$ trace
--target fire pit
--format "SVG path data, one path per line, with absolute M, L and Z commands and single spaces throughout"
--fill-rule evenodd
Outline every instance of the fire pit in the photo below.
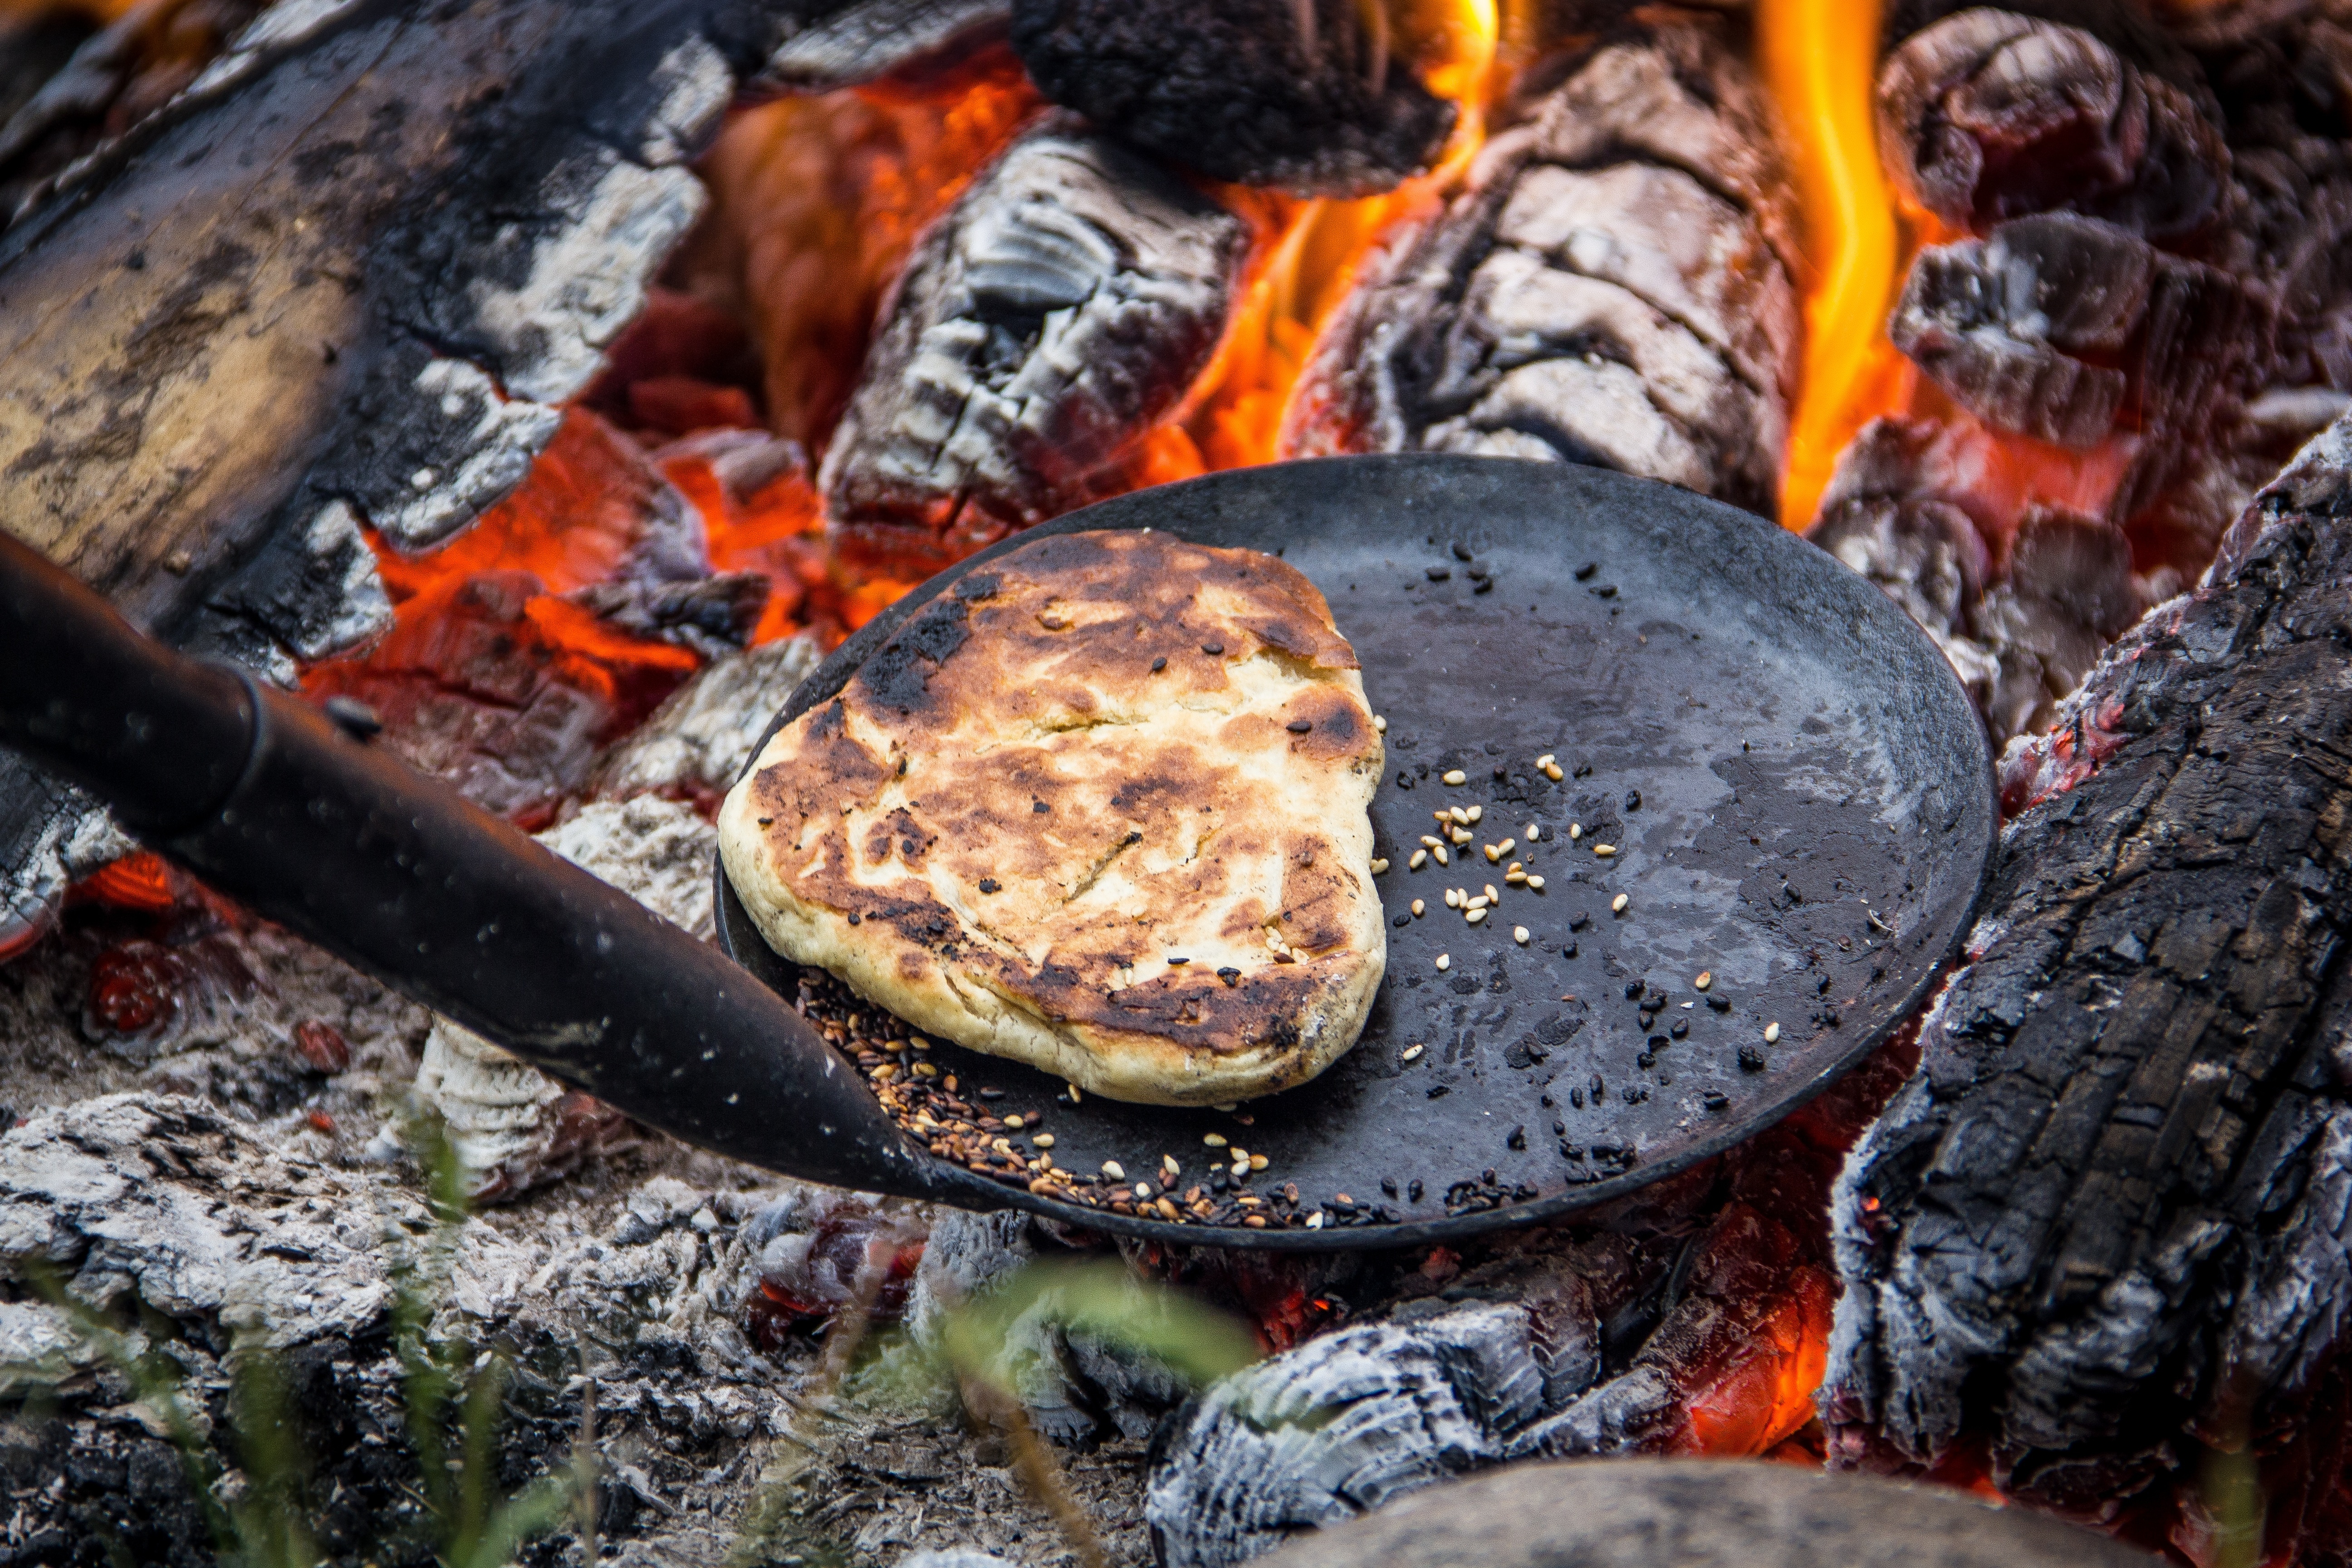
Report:
M 1545 1002 L 1484 989 L 1397 1038 L 1534 1095 L 1458 1173 L 1318 1171 L 1269 1131 L 1250 1147 L 1296 1169 L 1103 1190 L 1076 1229 L 1029 1165 L 1037 1105 L 957 1063 L 958 1202 L 1042 1205 L 1054 1220 L 971 1216 L 789 1188 L 652 1130 L 756 1156 L 759 1113 L 646 1114 L 625 1079 L 556 1081 L 490 1045 L 513 1021 L 445 984 L 431 1016 L 256 914 L 235 858 L 159 859 L 174 832 L 0 752 L 0 1400 L 52 1390 L 0 1420 L 0 1553 L 79 1562 L 110 1518 L 140 1516 L 142 1559 L 201 1548 L 168 1422 L 57 1288 L 173 1356 L 227 1431 L 242 1335 L 265 1335 L 317 1433 L 348 1437 L 315 1477 L 359 1500 L 316 1528 L 352 1554 L 401 1507 L 394 1258 L 323 1216 L 428 1229 L 391 1129 L 407 1095 L 449 1128 L 450 1181 L 477 1201 L 436 1323 L 525 1367 L 500 1445 L 516 1478 L 601 1447 L 600 1504 L 548 1540 L 643 1553 L 893 1557 L 914 1545 L 1228 1563 L 1472 1468 L 1633 1451 L 1771 1458 L 1925 1477 L 2062 1516 L 2193 1563 L 2334 1560 L 2347 1546 L 2340 1335 L 2339 549 L 2352 387 L 2340 240 L 2352 212 L 2352 21 L 2324 4 L 1895 5 L 1869 31 L 1804 0 L 1693 10 L 1428 0 L 609 5 L 473 0 L 442 8 L 155 0 L 119 14 L 0 10 L 0 518 L 152 636 L 309 701 L 352 743 L 417 768 L 697 936 L 717 936 L 709 816 L 796 686 L 934 573 L 1097 500 L 1148 510 L 1170 482 L 1304 456 L 1538 458 L 1663 481 L 1782 523 L 1885 592 L 1939 647 L 1992 748 L 2006 828 L 1956 971 L 1916 995 L 1968 903 L 1948 890 L 1741 881 L 1742 916 L 1791 941 L 1829 987 L 1748 1020 L 1824 1040 L 1811 1101 L 1716 1084 L 1738 1125 L 1717 1139 L 1666 1008 L 1718 1016 L 1638 966 L 1609 921 L 1554 935 Z M 1029 1261 L 1097 1255 L 1244 1318 L 1271 1358 L 1188 1401 L 1165 1367 L 1037 1316 L 1013 1399 L 958 1392 L 977 1424 L 839 1397 L 877 1365 L 816 1356 L 803 1324 L 894 1321 L 919 1346 Z M 1501 616 L 1557 599 L 1659 639 L 1664 567 L 1622 582 L 1490 521 L 1412 570 Z M 861 1083 L 911 1062 L 905 1028 L 819 979 L 783 975 L 774 1008 Z M 1312 1256 L 1205 1245 L 1251 1180 L 1265 1184 Z M 1629 818 L 1632 782 L 1527 774 L 1532 751 L 1495 785 Z M 1913 893 L 1950 918 L 1876 993 Z M 1773 690 L 1715 699 L 1692 683 L 1693 719 L 1767 725 Z M 1924 676 L 1870 669 L 1880 740 Z M 367 963 L 458 921 L 383 915 Z M 1089 1125 L 1057 1128 L 1065 1163 L 1118 1159 Z M 844 1155 L 818 1174 L 932 1196 Z M 1213 481 L 1288 506 L 1274 470 Z M 1333 489 L 1327 504 L 1374 512 L 1410 497 Z M 684 963 L 722 992 L 737 973 L 700 948 Z M 1601 1008 L 1639 1012 L 1619 1063 Z M 561 994 L 554 960 L 510 978 Z

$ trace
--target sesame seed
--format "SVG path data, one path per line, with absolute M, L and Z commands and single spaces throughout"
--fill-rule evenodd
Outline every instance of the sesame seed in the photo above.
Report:
M 1204 1135 L 1203 1142 L 1206 1146 L 1213 1148 L 1223 1148 L 1227 1146 L 1228 1141 L 1223 1135 L 1213 1132 Z
M 1499 855 L 1507 855 L 1516 846 L 1517 842 L 1515 838 L 1507 837 L 1498 844 L 1496 847 Z
M 914 1064 L 913 1070 L 916 1075 L 927 1079 L 937 1078 L 940 1069 L 933 1063 L 924 1061 Z
M 1191 961 L 1189 956 L 1171 956 L 1167 959 L 1167 963 L 1172 967 L 1179 967 L 1188 964 Z
M 1526 884 L 1531 889 L 1539 891 L 1545 887 L 1545 879 L 1540 874 L 1530 874 L 1526 879 Z
M 1556 760 L 1556 753 L 1545 753 L 1536 759 L 1536 767 L 1542 768 L 1550 766 Z
M 1424 848 L 1415 850 L 1408 860 L 1408 869 L 1416 871 L 1422 868 L 1428 862 L 1429 851 Z
M 1450 807 L 1445 816 L 1454 824 L 1465 826 L 1474 819 L 1464 807 Z
M 1444 866 L 1450 863 L 1447 850 L 1442 845 L 1429 851 L 1439 866 Z
M 1595 857 L 1605 858 L 1613 857 L 1617 852 L 1615 846 L 1605 844 L 1597 844 L 1592 847 Z
M 1319 1210 L 1309 1217 L 1307 1223 L 1307 1229 L 1318 1229 L 1322 1227 L 1326 1215 Z
M 1580 824 L 1571 823 L 1569 829 L 1569 837 L 1571 841 L 1580 840 L 1581 837 L 1581 829 Z
M 1269 1158 L 1265 1155 L 1253 1153 L 1248 1158 L 1248 1166 L 1254 1172 L 1262 1171 L 1267 1168 L 1270 1163 Z
M 1422 916 L 1424 912 L 1424 901 L 1420 899 L 1414 899 L 1410 905 L 1412 914 L 1417 918 Z
M 1465 814 L 1467 823 L 1475 824 L 1480 821 L 1483 816 L 1483 805 L 1472 805 L 1467 810 Z
M 1372 861 L 1370 867 L 1372 874 L 1377 875 L 1384 874 L 1390 868 L 1390 861 L 1384 858 L 1375 858 Z
M 1290 721 L 1286 727 L 1289 733 L 1300 734 L 1310 732 L 1313 727 L 1311 721 L 1301 719 Z
M 1107 1161 L 1102 1163 L 1100 1169 L 1104 1174 L 1115 1180 L 1124 1180 L 1125 1173 L 1120 1163 L 1116 1161 Z
M 1401 1060 L 1407 1063 L 1416 1060 L 1424 1053 L 1425 1046 L 1419 1042 L 1407 1047 L 1401 1055 Z
M 1469 910 L 1466 917 L 1468 922 L 1474 925 L 1486 919 L 1489 911 L 1485 907 L 1476 907 Z
M 1536 842 L 1539 839 L 1540 832 L 1539 825 L 1531 823 L 1525 830 L 1523 836 L 1528 842 L 1532 843 Z
M 1424 847 L 1432 848 L 1442 847 L 1443 844 L 1442 840 L 1433 836 L 1423 835 L 1420 837 L 1420 841 Z
M 1710 988 L 1712 982 L 1712 976 L 1711 972 L 1702 972 L 1694 982 L 1695 989 L 1704 993 Z
M 1466 845 L 1472 841 L 1473 836 L 1466 828 L 1458 826 L 1449 829 L 1447 836 L 1451 842 L 1455 846 Z
M 1486 884 L 1484 889 L 1487 900 L 1491 903 L 1498 903 L 1500 900 L 1500 894 L 1493 884 Z
M 1440 953 L 1435 959 L 1433 966 L 1440 971 L 1444 971 L 1450 968 L 1450 954 Z
M 1505 881 L 1507 886 L 1523 886 L 1528 880 L 1527 875 L 1521 867 L 1515 863 L 1506 871 Z
M 1489 863 L 1495 863 L 1499 861 L 1502 851 L 1500 847 L 1496 845 L 1484 846 L 1483 853 Z
M 908 1039 L 909 1046 L 918 1052 L 926 1051 L 931 1049 L 931 1042 L 920 1036 L 910 1036 Z
M 1162 1168 L 1172 1177 L 1181 1173 L 1181 1168 L 1177 1160 L 1171 1154 L 1163 1154 Z
M 1009 1130 L 1019 1131 L 1025 1125 L 1025 1119 L 1019 1113 L 1006 1115 L 1003 1120 L 1004 1124 Z
M 1464 900 L 1462 907 L 1468 910 L 1475 910 L 1486 908 L 1492 904 L 1493 900 L 1483 895 L 1476 895 Z
M 1377 731 L 1383 734 L 1387 731 L 1388 724 L 1384 716 L 1375 715 L 1372 721 Z
M 1444 895 L 1444 900 L 1447 908 L 1459 908 L 1462 904 L 1462 896 L 1458 890 L 1454 889 L 1446 889 Z
M 1515 942 L 1521 945 L 1527 944 L 1530 940 L 1530 933 L 1526 926 L 1517 926 L 1514 928 L 1513 934 Z
M 1137 1183 L 1133 1188 L 1134 1195 L 1139 1198 L 1149 1198 L 1152 1195 L 1149 1185 L 1143 1183 Z
M 1628 894 L 1619 893 L 1612 901 L 1611 907 L 1612 914 L 1622 914 L 1630 901 Z
M 1077 1086 L 1073 1083 L 1066 1086 L 1068 1097 L 1073 1103 L 1082 1103 L 1081 1093 Z
M 1052 1133 L 1042 1133 L 1034 1136 L 1033 1142 L 1034 1146 L 1041 1150 L 1046 1150 L 1054 1146 L 1055 1140 Z
M 1460 768 L 1446 771 L 1442 776 L 1442 783 L 1451 786 L 1459 786 L 1466 782 L 1466 775 Z
M 1768 1024 L 1764 1033 L 1764 1038 L 1767 1044 L 1776 1044 L 1780 1038 L 1780 1025 L 1776 1021 Z

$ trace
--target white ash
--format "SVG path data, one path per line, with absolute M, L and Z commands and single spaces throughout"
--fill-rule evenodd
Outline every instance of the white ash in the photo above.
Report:
M 900 1559 L 897 1568 L 1014 1568 L 1013 1564 L 992 1553 L 968 1550 L 919 1551 Z
M 756 747 L 791 694 L 822 661 L 814 638 L 804 634 L 734 654 L 709 664 L 669 698 L 630 738 L 606 755 L 590 782 L 589 792 L 593 798 L 610 800 L 680 788 L 722 795 L 748 766 Z
M 415 1084 L 418 1096 L 442 1117 L 468 1192 L 485 1202 L 509 1197 L 561 1175 L 591 1154 L 607 1152 L 635 1141 L 624 1119 L 446 1018 L 436 1019 Z M 621 802 L 593 801 L 567 821 L 538 836 L 539 842 L 706 942 L 714 936 L 713 882 L 717 832 L 689 807 L 647 794 Z M 397 1135 L 389 1124 L 380 1142 L 388 1152 Z

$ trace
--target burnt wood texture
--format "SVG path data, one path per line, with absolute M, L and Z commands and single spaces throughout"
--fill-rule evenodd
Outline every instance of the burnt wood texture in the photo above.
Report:
M 1790 195 L 1772 130 L 1749 69 L 1706 19 L 1670 11 L 1616 33 L 1484 150 L 1442 213 L 1393 240 L 1319 338 L 1287 414 L 1284 447 L 1294 455 L 1427 450 L 1566 459 L 1663 479 L 1759 510 L 1771 508 L 1801 338 L 1794 277 L 1800 266 Z
M 1843 1463 L 1916 1466 L 1980 1453 L 1998 1484 L 2023 1501 L 2107 1518 L 2153 1486 L 2195 1474 L 2199 1445 L 2258 1455 L 2273 1484 L 2272 1542 L 2346 1542 L 2331 1495 L 2345 1462 L 2340 1336 L 2352 1286 L 2352 1115 L 2345 1102 L 2352 990 L 2343 936 L 2352 896 L 2352 660 L 2351 423 L 2317 439 L 2233 528 L 2205 586 L 2154 614 L 2111 649 L 2046 734 L 2004 763 L 2012 822 L 1969 958 L 1926 1020 L 1923 1065 L 1854 1152 L 1832 1202 L 1843 1292 L 1821 1405 Z

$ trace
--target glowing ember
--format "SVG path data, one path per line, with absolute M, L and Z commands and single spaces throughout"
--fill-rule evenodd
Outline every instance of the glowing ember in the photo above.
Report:
M 1862 424 L 1901 396 L 1906 364 L 1886 341 L 1884 325 L 1897 274 L 1895 222 L 1875 151 L 1874 94 L 1880 11 L 1876 0 L 1759 0 L 1757 14 L 1759 67 L 1780 110 L 1794 167 L 1816 277 L 1807 303 L 1807 342 L 1802 384 L 1791 416 L 1780 498 L 1781 520 L 1791 530 L 1809 525 L 1839 454 Z

